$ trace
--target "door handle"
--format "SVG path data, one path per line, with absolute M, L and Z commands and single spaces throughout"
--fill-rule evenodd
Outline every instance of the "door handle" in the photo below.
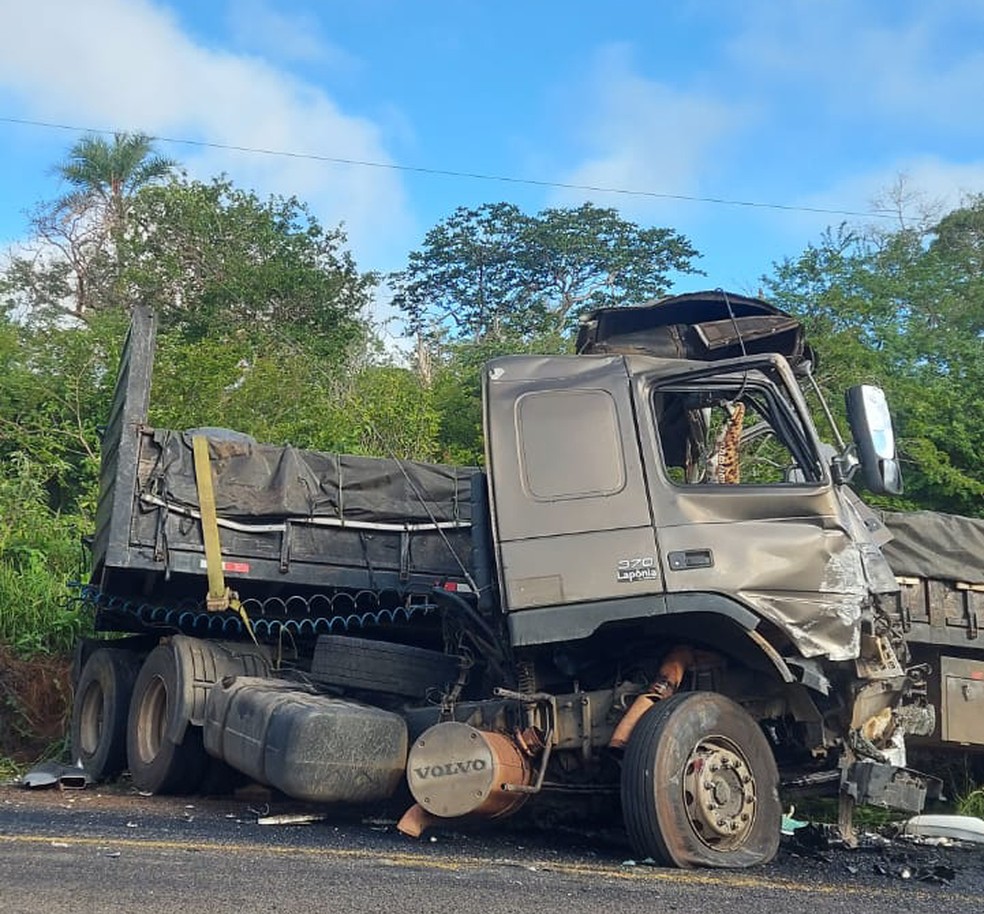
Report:
M 696 549 L 671 552 L 667 556 L 670 570 L 687 570 L 714 567 L 713 554 L 710 549 Z

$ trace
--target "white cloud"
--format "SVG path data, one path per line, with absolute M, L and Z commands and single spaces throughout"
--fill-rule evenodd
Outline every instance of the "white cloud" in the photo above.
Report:
M 327 40 L 317 19 L 307 13 L 285 13 L 263 0 L 230 0 L 227 11 L 226 20 L 230 34 L 238 45 L 273 57 L 304 62 L 325 64 L 336 69 L 348 71 L 358 70 L 360 64 L 356 57 Z
M 984 82 L 984 53 L 974 39 L 983 21 L 980 4 L 905 4 L 902 12 L 893 4 L 877 5 L 844 0 L 776 4 L 770 0 L 752 0 L 742 5 L 741 26 L 729 43 L 729 57 L 738 64 L 747 80 L 773 84 L 777 97 L 797 96 L 804 112 L 838 120 L 897 121 L 901 118 L 918 118 L 925 124 L 963 132 L 980 130 L 978 120 Z
M 390 163 L 378 126 L 366 119 L 346 114 L 323 92 L 256 58 L 205 48 L 183 33 L 173 15 L 148 0 L 36 0 L 28 15 L 20 4 L 0 3 L 0 86 L 17 98 L 30 116 L 90 127 L 134 130 L 213 143 Z M 400 176 L 384 169 L 357 168 L 296 158 L 252 155 L 216 150 L 188 153 L 189 147 L 166 147 L 162 150 L 186 163 L 193 174 L 204 178 L 224 170 L 238 183 L 264 193 L 295 194 L 309 203 L 326 226 L 344 222 L 361 267 L 389 267 L 406 247 L 405 239 L 412 229 Z
M 867 225 L 891 231 L 899 227 L 899 216 L 906 225 L 914 226 L 932 221 L 965 203 L 970 196 L 980 193 L 984 185 L 984 159 L 975 162 L 953 163 L 936 156 L 927 155 L 899 159 L 880 167 L 838 179 L 822 192 L 799 201 L 802 206 L 834 207 L 842 200 L 865 200 L 871 210 L 878 208 L 894 210 L 893 193 L 896 188 L 903 190 L 900 215 L 887 218 L 864 218 L 848 219 L 852 224 Z M 837 217 L 828 217 L 827 224 L 838 221 Z
M 659 194 L 699 194 L 715 173 L 725 139 L 752 128 L 756 117 L 752 106 L 733 105 L 705 93 L 675 88 L 640 76 L 633 70 L 633 62 L 626 46 L 612 45 L 601 50 L 589 74 L 589 85 L 579 109 L 580 122 L 575 126 L 586 152 L 583 160 L 560 177 L 562 182 L 600 187 L 631 189 Z M 639 215 L 658 209 L 664 214 L 677 208 L 671 201 L 642 197 L 586 194 L 602 205 L 615 205 L 626 214 Z M 562 191 L 558 202 L 567 203 L 587 196 L 584 191 Z

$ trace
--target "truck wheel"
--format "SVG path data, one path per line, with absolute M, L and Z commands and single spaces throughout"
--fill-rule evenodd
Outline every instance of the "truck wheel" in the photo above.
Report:
M 127 721 L 130 698 L 139 665 L 138 656 L 126 650 L 102 648 L 92 653 L 85 662 L 76 684 L 70 730 L 70 740 L 73 759 L 80 761 L 88 774 L 96 781 L 111 779 L 121 773 L 126 766 L 126 745 Z
M 180 794 L 194 792 L 206 772 L 208 757 L 204 749 L 201 727 L 188 726 L 181 744 L 176 744 L 167 738 L 167 733 L 177 702 L 177 669 L 173 648 L 169 645 L 160 645 L 149 654 L 137 677 L 130 705 L 127 728 L 127 753 L 129 768 L 134 785 L 140 790 L 160 794 Z
M 623 817 L 634 852 L 679 867 L 746 867 L 766 863 L 775 856 L 780 839 L 781 809 L 778 794 L 778 774 L 771 748 L 756 722 L 735 702 L 711 691 L 680 694 L 655 704 L 641 719 L 632 733 L 624 756 L 621 783 Z
M 317 640 L 312 660 L 311 677 L 319 682 L 360 690 L 381 692 L 408 697 L 424 698 L 431 689 L 441 689 L 458 678 L 459 658 L 447 654 L 414 646 L 336 635 L 321 635 Z

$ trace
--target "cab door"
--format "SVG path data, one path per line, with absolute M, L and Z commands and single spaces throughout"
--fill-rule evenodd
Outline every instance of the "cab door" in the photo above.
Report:
M 675 594 L 699 594 L 736 601 L 776 624 L 804 656 L 826 655 L 835 660 L 857 656 L 861 608 L 868 591 L 860 546 L 834 487 L 796 382 L 783 359 L 773 356 L 740 371 L 725 364 L 672 379 L 638 379 L 638 398 L 648 404 L 652 433 L 647 453 L 652 479 L 652 502 L 663 553 L 661 557 L 669 602 Z
M 500 588 L 505 609 L 511 614 L 579 604 L 600 619 L 607 618 L 613 602 L 663 593 L 664 582 L 640 449 L 630 385 L 623 357 L 517 357 L 496 359 L 487 366 L 484 384 L 486 443 Z

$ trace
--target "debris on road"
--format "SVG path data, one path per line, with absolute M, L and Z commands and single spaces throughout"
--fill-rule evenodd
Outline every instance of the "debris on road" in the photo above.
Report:
M 257 819 L 257 824 L 266 826 L 277 825 L 302 825 L 311 824 L 327 820 L 327 815 L 311 814 L 277 814 L 261 816 Z
M 917 837 L 925 839 L 941 838 L 974 844 L 984 844 L 984 820 L 978 817 L 957 815 L 937 815 L 919 815 L 911 818 L 905 823 L 901 835 L 907 837 Z
M 83 789 L 92 783 L 90 778 L 83 768 L 76 766 L 68 765 L 55 761 L 47 761 L 37 765 L 21 778 L 21 786 L 30 789 L 43 789 L 57 786 L 61 789 Z
M 926 885 L 950 885 L 961 871 L 961 851 L 966 855 L 984 843 L 984 821 L 974 817 L 950 815 L 923 815 L 886 827 L 880 832 L 871 831 L 859 834 L 857 846 L 851 846 L 842 841 L 836 826 L 792 820 L 792 812 L 784 818 L 784 827 L 788 818 L 797 827 L 783 830 L 782 847 L 785 854 L 806 864 L 812 862 L 826 868 L 833 866 L 840 867 L 853 877 L 871 875 Z
M 794 818 L 795 807 L 790 807 L 786 814 L 782 814 L 780 832 L 784 836 L 790 837 L 799 829 L 806 827 L 809 823 L 804 820 L 798 820 Z

